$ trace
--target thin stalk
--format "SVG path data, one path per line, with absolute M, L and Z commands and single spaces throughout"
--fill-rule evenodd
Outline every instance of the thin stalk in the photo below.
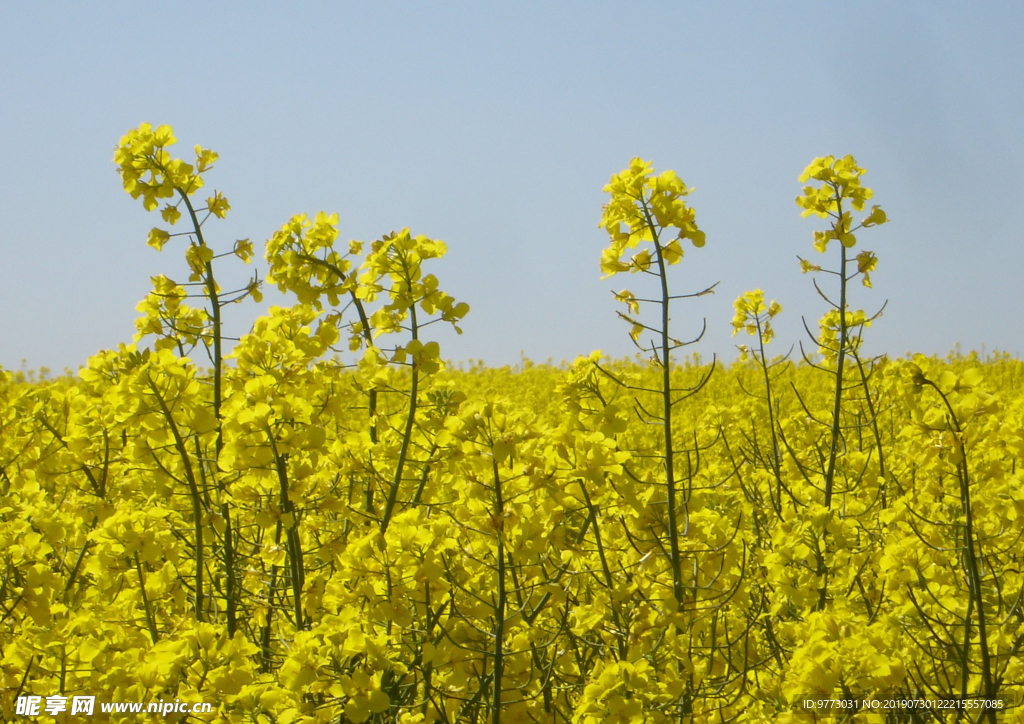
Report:
M 205 264 L 204 282 L 210 304 L 213 344 L 213 411 L 216 422 L 215 453 L 210 472 L 216 479 L 220 452 L 223 447 L 221 420 L 223 366 L 221 304 L 211 262 Z M 222 502 L 220 508 L 221 515 L 225 522 L 224 537 L 225 597 L 228 635 L 233 638 L 237 623 L 237 600 L 235 568 L 235 547 L 230 508 L 226 502 Z M 184 202 L 192 221 L 194 232 L 199 245 L 206 246 L 201 226 L 194 208 L 187 193 L 179 187 L 178 192 Z M 218 480 L 218 487 L 223 493 L 223 483 Z
M 409 406 L 394 476 L 388 496 L 384 513 L 381 522 L 381 535 L 385 534 L 392 517 L 404 471 L 411 441 L 417 408 L 418 398 L 419 370 L 414 360 L 411 369 L 411 380 L 409 396 Z M 411 340 L 418 340 L 418 325 L 415 301 L 409 306 L 410 314 Z M 400 261 L 402 265 L 407 288 L 411 289 L 413 285 L 409 268 L 405 259 L 401 257 Z
M 840 318 L 840 333 L 836 372 L 835 390 L 833 406 L 833 414 L 829 460 L 825 478 L 824 493 L 824 504 L 826 508 L 830 508 L 833 494 L 834 478 L 840 437 L 840 420 L 842 396 L 844 370 L 848 333 L 845 316 L 847 305 L 847 251 L 845 246 L 840 243 L 841 261 L 839 276 L 840 282 L 839 314 Z M 839 225 L 843 224 L 842 204 L 840 199 L 837 203 L 837 211 L 839 218 Z M 840 193 L 836 190 L 837 198 Z
M 159 638 L 154 618 L 145 588 L 145 582 L 143 573 L 137 551 L 134 555 L 134 561 L 139 581 L 139 586 L 144 608 L 147 625 L 152 643 L 156 644 Z
M 268 608 L 266 620 L 262 628 L 260 637 L 261 649 L 261 669 L 264 673 L 268 673 L 272 670 L 270 645 L 272 624 L 274 613 L 274 599 L 276 591 L 278 570 L 278 566 L 274 563 L 271 567 L 271 572 L 267 590 L 267 604 Z M 274 541 L 276 547 L 280 545 L 282 525 L 280 519 L 276 522 Z
M 614 579 L 608 563 L 601 535 L 599 520 L 596 507 L 592 502 L 586 488 L 585 481 L 581 479 L 579 483 L 592 520 L 595 538 L 595 542 L 601 564 L 606 586 L 608 588 L 611 601 L 611 616 L 616 630 L 617 648 L 620 661 L 626 661 L 628 652 L 626 642 L 626 634 L 621 624 L 618 607 L 614 601 Z
M 494 660 L 492 678 L 492 699 L 491 724 L 500 724 L 501 708 L 503 664 L 503 641 L 506 601 L 505 576 L 505 559 L 502 524 L 504 507 L 500 477 L 496 460 L 492 460 L 492 466 L 495 490 L 493 514 L 495 518 L 497 529 L 497 599 L 495 605 L 495 623 L 493 656 Z
M 758 340 L 760 348 L 760 355 L 759 360 L 764 379 L 772 445 L 771 467 L 776 481 L 776 498 L 778 502 L 776 513 L 781 513 L 783 485 L 780 466 L 781 449 L 778 440 L 772 394 L 771 378 L 765 354 L 765 347 L 762 332 L 761 320 L 758 316 L 756 319 Z M 795 509 L 796 503 L 792 501 Z
M 350 288 L 349 293 L 360 320 L 361 328 L 361 335 L 368 347 L 373 345 L 373 338 L 371 326 L 363 302 L 357 295 L 355 289 Z M 377 397 L 378 393 L 376 388 L 371 387 L 368 393 L 368 405 L 369 433 L 372 445 L 376 445 L 378 441 L 378 434 L 376 420 Z M 335 264 L 308 254 L 298 254 L 300 258 L 314 265 L 325 267 L 339 278 L 343 285 L 349 275 Z M 365 511 L 370 514 L 374 513 L 374 500 L 373 477 L 368 475 L 365 492 Z
M 204 283 L 211 306 L 211 320 L 213 327 L 213 401 L 214 415 L 217 422 L 217 434 L 215 446 L 218 457 L 223 445 L 220 427 L 222 394 L 222 352 L 221 305 L 219 299 L 219 294 L 212 269 L 212 262 L 206 262 L 205 266 Z M 183 200 L 189 213 L 199 246 L 207 246 L 202 234 L 201 225 L 190 199 L 184 190 L 178 189 L 179 194 Z
M 935 383 L 925 379 L 924 383 L 934 388 L 939 394 L 945 406 L 960 449 L 960 460 L 957 467 L 961 498 L 965 519 L 965 566 L 967 570 L 970 596 L 976 607 L 977 615 L 979 647 L 982 661 L 982 678 L 984 686 L 984 699 L 996 699 L 996 686 L 992 678 L 991 657 L 987 635 L 987 622 L 981 586 L 981 576 L 979 563 L 980 553 L 980 542 L 975 542 L 967 451 L 963 439 L 963 432 L 956 415 L 946 396 Z M 995 709 L 988 708 L 983 712 L 992 724 L 996 724 Z M 966 656 L 966 650 L 970 640 L 965 636 L 965 658 L 963 665 L 966 671 L 969 663 Z M 965 698 L 966 690 L 962 689 L 961 699 Z M 970 628 L 967 621 L 964 628 Z
M 854 352 L 853 357 L 859 371 L 869 413 L 871 417 L 871 425 L 875 436 L 876 448 L 879 461 L 879 473 L 884 482 L 885 476 L 885 457 L 880 430 L 878 423 L 878 413 L 875 406 L 868 383 L 868 377 L 862 361 L 858 355 Z M 882 507 L 886 508 L 886 500 L 885 489 L 883 486 L 882 495 Z
M 845 318 L 847 303 L 847 251 L 840 238 L 841 261 L 839 274 L 840 284 L 840 296 L 838 308 L 840 321 L 840 330 L 835 378 L 835 387 L 829 458 L 824 484 L 824 506 L 831 511 L 837 457 L 840 438 L 840 421 L 844 371 L 848 332 Z M 818 558 L 817 576 L 822 580 L 816 610 L 824 610 L 827 600 L 828 579 L 825 561 L 825 552 L 827 548 L 827 523 L 821 531 L 822 544 Z M 846 231 L 843 220 L 842 203 L 836 188 L 838 223 L 842 231 Z
M 671 372 L 671 340 L 669 336 L 669 310 L 671 297 L 669 293 L 665 260 L 657 229 L 646 202 L 642 200 L 643 210 L 655 246 L 661 292 L 660 360 L 662 368 L 662 387 L 660 391 L 662 399 L 664 450 L 666 477 L 670 559 L 673 578 L 673 595 L 680 609 L 683 605 L 684 593 L 681 565 L 681 558 L 678 541 L 677 496 L 674 466 Z
M 287 453 L 279 455 L 275 442 L 268 433 L 275 460 L 275 466 L 279 483 L 280 506 L 283 513 L 291 517 L 291 524 L 286 526 L 286 536 L 293 601 L 293 607 L 296 629 L 301 631 L 304 627 L 304 617 L 302 609 L 302 592 L 304 585 L 304 569 L 302 545 L 298 530 L 298 519 L 295 509 L 294 503 L 290 500 L 287 467 Z
M 184 468 L 193 510 L 195 545 L 195 570 L 194 579 L 196 619 L 201 622 L 204 620 L 203 610 L 204 602 L 204 580 L 203 571 L 204 567 L 202 513 L 202 506 L 199 490 L 189 456 L 185 446 L 185 442 L 171 413 L 154 382 L 147 371 L 147 383 L 157 401 L 163 415 L 170 429 L 175 442 L 175 447 L 182 461 Z

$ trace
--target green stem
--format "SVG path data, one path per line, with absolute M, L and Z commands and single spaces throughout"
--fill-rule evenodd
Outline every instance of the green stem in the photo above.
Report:
M 505 574 L 505 558 L 502 526 L 504 519 L 503 511 L 504 507 L 500 477 L 496 460 L 492 460 L 492 465 L 495 493 L 493 513 L 495 520 L 497 539 L 497 599 L 495 605 L 495 618 L 492 685 L 492 701 L 491 724 L 500 724 L 501 710 L 503 663 L 503 641 L 506 601 Z
M 361 323 L 361 335 L 368 347 L 373 345 L 373 338 L 368 316 L 362 301 L 357 295 L 355 289 L 350 288 L 349 292 L 352 302 L 355 307 Z M 376 446 L 378 440 L 378 433 L 376 419 L 377 398 L 378 394 L 376 388 L 371 388 L 368 392 L 368 406 L 369 432 L 371 443 Z M 308 254 L 299 253 L 297 257 L 314 265 L 324 267 L 337 276 L 343 285 L 349 276 L 335 264 Z M 373 479 L 372 475 L 367 477 L 365 496 L 365 511 L 371 515 L 374 511 L 374 500 Z
M 144 607 L 146 620 L 152 643 L 156 644 L 158 640 L 158 634 L 150 603 L 145 590 L 145 583 L 143 573 L 137 551 L 134 555 L 134 560 L 139 582 L 140 591 Z
M 670 295 L 668 287 L 666 265 L 658 231 L 645 200 L 641 199 L 643 209 L 656 251 L 656 258 L 661 289 L 661 327 L 660 332 L 662 379 L 663 432 L 667 495 L 667 511 L 670 554 L 673 579 L 673 595 L 680 609 L 683 607 L 684 593 L 681 565 L 681 557 L 678 540 L 677 495 L 674 465 L 671 372 L 671 340 L 669 334 L 669 317 Z
M 621 624 L 618 607 L 615 602 L 614 579 L 605 552 L 600 530 L 599 518 L 596 507 L 592 502 L 586 488 L 585 481 L 581 478 L 578 482 L 582 490 L 585 502 L 588 508 L 593 525 L 596 548 L 598 552 L 606 585 L 611 601 L 611 615 L 617 634 L 617 648 L 620 661 L 627 661 L 627 654 L 626 633 Z
M 393 514 L 403 476 L 411 441 L 417 408 L 418 396 L 419 372 L 417 364 L 413 361 L 411 371 L 411 382 L 409 396 L 409 405 L 393 481 L 388 496 L 384 513 L 381 522 L 381 535 L 385 534 Z M 409 306 L 410 314 L 411 340 L 418 340 L 418 325 L 415 300 Z M 406 260 L 403 255 L 400 259 L 404 276 L 405 283 L 408 289 L 413 289 L 412 276 Z
M 211 474 L 217 478 L 219 456 L 223 446 L 221 419 L 223 364 L 221 304 L 211 262 L 205 262 L 204 280 L 210 305 L 211 320 L 213 327 L 213 410 L 216 423 L 215 452 L 211 467 Z M 225 595 L 228 636 L 233 638 L 237 623 L 237 598 L 235 574 L 235 546 L 231 521 L 231 510 L 222 495 L 221 515 L 225 523 L 224 538 Z M 185 204 L 190 216 L 199 246 L 206 246 L 201 227 L 196 212 L 186 191 L 178 189 L 179 194 Z M 218 489 L 224 493 L 223 483 L 218 480 Z
M 878 415 L 868 383 L 868 377 L 861 359 L 854 351 L 852 355 L 859 372 L 871 421 L 871 425 L 875 438 L 876 448 L 879 460 L 879 476 L 884 482 L 886 473 L 885 458 L 878 421 Z M 886 490 L 883 482 L 882 493 L 882 507 L 885 508 L 887 503 Z
M 203 546 L 202 507 L 199 490 L 189 456 L 179 429 L 168 407 L 147 370 L 146 379 L 149 387 L 157 401 L 162 413 L 170 429 L 175 442 L 175 447 L 182 461 L 192 504 L 194 524 L 195 546 L 195 572 L 194 576 L 196 617 L 199 622 L 203 621 L 204 592 L 203 594 L 204 580 L 203 573 L 204 563 Z
M 841 262 L 839 274 L 840 282 L 840 298 L 839 303 L 840 333 L 838 345 L 837 364 L 835 375 L 835 386 L 829 460 L 824 483 L 824 506 L 831 511 L 837 457 L 840 440 L 840 421 L 844 371 L 848 332 L 846 323 L 847 291 L 847 252 L 840 235 Z M 817 574 L 822 581 L 816 610 L 824 610 L 827 600 L 827 573 L 825 561 L 825 553 L 827 549 L 827 522 L 821 533 L 821 547 L 818 561 Z M 846 231 L 843 221 L 842 203 L 839 190 L 836 189 L 838 224 L 837 231 Z
M 260 640 L 261 644 L 261 670 L 265 673 L 269 673 L 272 669 L 270 644 L 273 620 L 275 608 L 274 601 L 277 583 L 278 568 L 277 564 L 272 564 L 267 590 L 267 613 L 266 620 L 262 628 Z M 276 547 L 280 545 L 282 526 L 280 519 L 278 519 L 275 526 L 275 532 L 274 543 Z
M 777 514 L 781 513 L 782 503 L 782 492 L 785 487 L 782 481 L 780 465 L 780 459 L 781 455 L 776 428 L 775 413 L 773 404 L 771 379 L 765 353 L 765 346 L 762 331 L 761 319 L 757 316 L 756 320 L 760 354 L 759 360 L 763 375 L 766 393 L 766 398 L 772 442 L 771 468 L 776 480 L 776 502 L 772 499 L 772 504 Z M 795 510 L 796 504 L 794 499 L 793 504 Z
M 977 615 L 979 647 L 982 661 L 982 679 L 984 686 L 984 699 L 992 700 L 996 698 L 997 688 L 993 680 L 991 668 L 991 657 L 987 635 L 987 622 L 981 585 L 982 581 L 979 562 L 980 556 L 980 543 L 975 540 L 967 451 L 963 438 L 963 432 L 958 419 L 947 397 L 935 383 L 925 379 L 925 384 L 935 388 L 943 401 L 960 450 L 960 459 L 957 469 L 960 486 L 961 500 L 965 518 L 965 567 L 968 575 L 969 593 L 976 607 Z M 996 724 L 995 709 L 987 708 L 984 713 L 992 724 Z M 963 665 L 967 670 L 969 663 L 965 652 Z M 961 699 L 965 698 L 967 689 L 961 689 Z M 965 636 L 965 650 L 969 644 L 969 639 Z M 969 619 L 965 624 L 965 628 L 969 628 Z
M 831 432 L 831 440 L 828 466 L 825 478 L 824 493 L 824 504 L 826 508 L 830 508 L 833 495 L 835 468 L 840 440 L 840 420 L 845 359 L 847 347 L 848 330 L 845 316 L 847 304 L 847 251 L 845 246 L 840 244 L 841 262 L 839 275 L 840 281 L 840 297 L 839 304 L 840 330 L 833 409 L 833 418 Z M 841 200 L 837 200 L 837 211 L 839 218 L 838 224 L 842 225 L 842 205 Z
M 302 591 L 304 587 L 304 568 L 302 547 L 298 529 L 299 523 L 294 504 L 290 499 L 287 466 L 287 453 L 279 454 L 273 437 L 268 430 L 268 436 L 274 456 L 279 485 L 280 505 L 283 514 L 291 517 L 290 525 L 285 525 L 293 601 L 293 607 L 296 629 L 301 631 L 304 627 L 304 617 L 302 609 Z

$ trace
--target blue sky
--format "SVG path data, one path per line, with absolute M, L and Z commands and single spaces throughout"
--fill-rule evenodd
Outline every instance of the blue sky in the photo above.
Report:
M 1024 113 L 1024 5 L 1009 2 L 651 3 L 189 3 L 5 3 L 0 9 L 0 248 L 0 366 L 75 368 L 100 349 L 131 341 L 136 306 L 157 273 L 184 280 L 180 250 L 171 245 L 159 254 L 144 244 L 148 229 L 160 221 L 123 193 L 111 156 L 120 136 L 143 121 L 174 126 L 182 156 L 198 143 L 222 155 L 206 183 L 229 197 L 233 212 L 206 232 L 215 249 L 249 236 L 258 247 L 294 213 L 339 212 L 343 238 L 371 240 L 401 227 L 447 241 L 449 254 L 432 268 L 443 288 L 472 307 L 461 336 L 440 335 L 445 357 L 494 364 L 569 359 L 597 348 L 618 356 L 633 351 L 610 290 L 644 288 L 637 277 L 601 281 L 598 263 L 607 238 L 597 226 L 607 180 L 637 155 L 674 170 L 695 190 L 690 198 L 709 241 L 672 269 L 672 287 L 683 294 L 720 281 L 716 295 L 678 306 L 672 317 L 677 336 L 691 335 L 706 317 L 709 331 L 695 352 L 735 357 L 729 322 L 735 297 L 755 287 L 783 304 L 774 347 L 783 353 L 825 310 L 795 257 L 817 258 L 811 237 L 819 221 L 800 218 L 798 174 L 817 155 L 852 153 L 869 172 L 864 179 L 893 222 L 862 234 L 860 244 L 881 258 L 872 289 L 855 288 L 851 304 L 873 311 L 889 300 L 884 316 L 867 332 L 867 351 L 945 353 L 955 347 L 1024 353 L 1021 316 L 1024 232 L 1019 221 Z M 244 333 L 263 307 L 282 301 L 268 294 L 263 304 L 229 309 L 231 331 Z

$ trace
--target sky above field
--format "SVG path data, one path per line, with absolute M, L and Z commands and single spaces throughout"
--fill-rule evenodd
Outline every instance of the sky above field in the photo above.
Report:
M 874 353 L 1024 350 L 1021 169 L 1024 164 L 1024 5 L 1013 2 L 712 3 L 500 2 L 496 3 L 4 3 L 0 8 L 0 296 L 0 367 L 75 369 L 99 350 L 132 340 L 137 305 L 158 273 L 185 281 L 181 247 L 171 243 L 159 254 L 144 243 L 149 229 L 161 221 L 124 193 L 111 158 L 120 136 L 142 122 L 173 125 L 186 160 L 196 143 L 221 153 L 206 183 L 229 198 L 233 211 L 205 229 L 216 251 L 250 237 L 258 247 L 295 213 L 338 212 L 343 239 L 372 240 L 400 228 L 446 241 L 449 255 L 431 267 L 446 291 L 472 306 L 461 337 L 438 332 L 444 357 L 498 365 L 573 358 L 597 349 L 616 356 L 635 352 L 610 292 L 627 286 L 639 295 L 649 280 L 623 275 L 602 282 L 598 261 L 608 235 L 598 227 L 606 182 L 636 155 L 677 173 L 696 191 L 689 197 L 708 242 L 671 269 L 670 284 L 681 295 L 719 282 L 715 295 L 678 304 L 673 313 L 673 334 L 689 338 L 707 321 L 707 334 L 691 351 L 733 359 L 741 339 L 731 337 L 732 301 L 745 290 L 759 288 L 784 307 L 776 322 L 776 354 L 800 342 L 825 310 L 796 256 L 834 265 L 839 249 L 818 256 L 811 236 L 823 221 L 803 218 L 794 202 L 802 169 L 816 156 L 854 154 L 892 223 L 862 233 L 858 247 L 878 253 L 873 289 L 853 288 L 851 305 L 873 312 L 888 302 L 882 317 L 867 331 L 865 349 Z M 228 308 L 229 332 L 243 334 L 264 308 L 284 300 L 269 292 L 263 302 Z M 252 271 L 224 259 L 224 286 Z

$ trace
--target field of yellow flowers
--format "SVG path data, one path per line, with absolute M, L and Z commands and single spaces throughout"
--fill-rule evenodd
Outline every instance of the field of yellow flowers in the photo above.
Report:
M 403 230 L 368 244 L 340 242 L 336 215 L 294 216 L 266 242 L 267 282 L 290 296 L 293 306 L 271 308 L 230 350 L 221 329 L 225 306 L 262 293 L 258 278 L 236 290 L 221 289 L 214 272 L 223 264 L 250 262 L 255 250 L 247 239 L 215 251 L 208 223 L 231 210 L 222 193 L 197 200 L 217 153 L 197 146 L 194 163 L 171 157 L 172 129 L 144 124 L 122 138 L 115 158 L 126 191 L 163 217 L 148 244 L 183 249 L 192 273 L 186 283 L 158 276 L 139 310 L 137 345 L 99 353 L 75 377 L 42 382 L 0 369 L 0 717 L 24 721 L 36 696 L 41 720 L 136 720 L 111 712 L 72 713 L 74 696 L 108 702 L 209 701 L 211 714 L 174 713 L 173 720 L 270 723 L 430 723 L 1024 722 L 1024 485 L 1024 364 L 1010 357 L 895 360 L 862 356 L 861 339 L 874 316 L 848 304 L 852 283 L 869 284 L 878 260 L 857 238 L 886 220 L 853 158 L 819 157 L 806 169 L 798 205 L 825 226 L 813 235 L 819 263 L 801 260 L 828 308 L 801 360 L 769 354 L 778 306 L 757 289 L 736 299 L 733 327 L 747 344 L 733 365 L 701 364 L 670 326 L 670 311 L 711 290 L 674 290 L 669 268 L 705 242 L 681 179 L 637 159 L 611 179 L 602 222 L 610 240 L 599 262 L 606 277 L 630 273 L 636 289 L 616 293 L 637 358 L 617 361 L 595 352 L 567 366 L 446 368 L 431 326 L 458 323 L 470 308 L 442 290 L 444 243 Z

